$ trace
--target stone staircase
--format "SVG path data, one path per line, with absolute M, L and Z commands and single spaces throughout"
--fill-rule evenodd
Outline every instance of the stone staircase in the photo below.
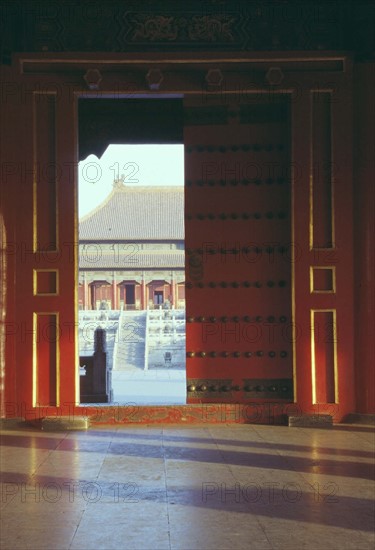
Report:
M 124 372 L 144 370 L 145 358 L 146 319 L 146 311 L 122 311 L 120 316 L 119 325 L 119 330 L 117 336 L 117 342 L 114 360 L 114 370 L 120 372 Z
M 147 326 L 148 331 L 147 358 L 147 369 L 158 368 L 175 368 L 185 369 L 185 339 L 185 310 L 160 310 L 158 311 L 150 311 Z M 169 363 L 165 358 L 167 353 L 170 358 Z
M 112 370 L 121 373 L 138 372 L 142 370 L 166 368 L 185 369 L 185 310 L 164 310 L 160 308 L 159 310 L 131 310 L 103 312 L 99 311 L 81 311 L 79 318 L 79 342 L 80 356 L 91 356 L 94 352 L 94 333 L 96 328 L 106 329 L 106 337 L 107 366 Z M 165 358 L 166 353 L 170 358 L 169 363 Z

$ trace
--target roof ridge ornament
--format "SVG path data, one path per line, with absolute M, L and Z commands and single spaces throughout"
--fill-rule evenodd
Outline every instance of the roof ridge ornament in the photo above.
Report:
M 114 179 L 113 184 L 113 189 L 124 189 L 125 187 L 125 183 L 124 185 L 125 180 L 125 176 L 124 174 L 120 174 L 122 175 Z

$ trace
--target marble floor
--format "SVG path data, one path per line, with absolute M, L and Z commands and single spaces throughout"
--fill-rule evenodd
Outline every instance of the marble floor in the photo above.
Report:
M 44 432 L 29 428 L 2 431 L 1 466 L 1 549 L 145 550 L 238 549 L 374 550 L 374 429 L 369 425 L 337 425 L 331 429 L 232 424 L 214 425 L 193 425 L 93 427 L 86 432 Z

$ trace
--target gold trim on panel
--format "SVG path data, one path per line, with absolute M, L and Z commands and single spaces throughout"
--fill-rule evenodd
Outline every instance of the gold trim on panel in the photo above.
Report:
M 336 309 L 332 309 L 333 315 L 333 328 L 334 350 L 334 376 L 335 398 L 335 403 L 338 404 L 339 402 L 339 378 L 338 363 L 337 340 L 337 314 Z
M 37 390 L 37 356 L 36 349 L 37 341 L 36 343 L 37 335 L 37 313 L 33 312 L 33 334 L 32 357 L 32 406 L 36 408 Z
M 314 181 L 314 175 L 313 168 L 314 164 L 313 141 L 314 116 L 313 109 L 313 93 L 330 93 L 331 95 L 335 92 L 333 88 L 323 88 L 317 89 L 311 88 L 310 91 L 310 161 L 309 188 L 309 247 L 310 251 L 316 250 L 319 251 L 331 251 L 336 248 L 335 231 L 335 216 L 334 185 L 335 181 L 332 169 L 330 184 L 331 182 L 331 235 L 332 247 L 320 247 L 314 246 L 314 203 L 313 199 Z M 331 167 L 333 167 L 333 135 L 332 110 L 330 110 L 330 138 L 331 148 L 330 153 L 331 159 Z
M 59 296 L 59 270 L 57 269 L 33 269 L 33 295 L 36 296 Z M 38 289 L 37 276 L 39 272 L 44 272 L 55 273 L 56 275 L 56 292 L 48 292 L 46 293 L 38 292 Z
M 311 309 L 310 312 L 310 331 L 311 339 L 310 343 L 311 361 L 311 368 L 312 390 L 312 404 L 316 404 L 317 400 L 316 395 L 317 395 L 316 384 L 316 370 L 315 347 L 315 322 L 314 315 L 315 311 Z
M 310 123 L 309 130 L 310 157 L 309 160 L 310 165 L 309 178 L 309 249 L 312 250 L 313 246 L 313 164 L 314 160 L 313 151 L 313 128 L 314 124 L 313 115 L 313 90 L 310 89 L 309 112 Z
M 57 327 L 56 338 L 56 407 L 60 407 L 60 392 L 61 384 L 60 361 L 60 315 L 58 311 L 56 314 L 56 323 Z
M 44 253 L 49 254 L 59 253 L 59 212 L 58 189 L 58 180 L 56 172 L 54 181 L 55 187 L 55 225 L 56 245 L 55 249 L 48 250 L 44 250 L 38 247 L 38 234 L 37 221 L 38 217 L 37 200 L 37 185 L 38 187 L 37 176 L 38 172 L 37 167 L 37 157 L 38 153 L 37 148 L 37 127 L 36 104 L 36 96 L 51 95 L 57 99 L 57 91 L 43 91 L 43 92 L 34 90 L 33 93 L 33 167 L 33 253 Z M 55 103 L 55 121 L 56 123 L 56 101 Z M 56 140 L 56 125 L 55 123 L 55 138 Z M 55 165 L 56 163 L 56 150 L 55 152 Z
M 56 221 L 55 225 L 56 239 L 56 253 L 59 253 L 60 249 L 60 244 L 59 246 L 60 241 L 59 220 L 60 216 L 59 215 L 59 209 L 60 205 L 59 196 L 59 186 L 57 174 L 55 172 L 55 211 Z
M 330 127 L 331 159 L 331 221 L 332 243 L 332 249 L 336 249 L 336 239 L 335 222 L 336 218 L 335 214 L 335 190 L 336 186 L 335 171 L 334 153 L 335 149 L 334 130 L 334 124 L 332 107 L 331 106 L 330 115 L 331 121 Z
M 310 293 L 319 294 L 335 294 L 336 292 L 336 266 L 310 266 Z M 315 290 L 314 287 L 314 270 L 330 270 L 332 273 L 332 289 L 328 290 Z
M 35 91 L 33 95 L 32 114 L 33 126 L 32 133 L 32 137 L 33 141 L 32 148 L 33 178 L 32 182 L 33 188 L 33 253 L 36 253 L 38 248 L 37 243 L 37 179 L 36 175 L 37 157 L 37 151 L 36 136 L 37 132 L 36 127 L 36 112 L 35 95 Z
M 315 349 L 315 313 L 332 313 L 333 321 L 333 341 L 334 373 L 334 382 L 335 404 L 339 404 L 339 394 L 338 390 L 339 386 L 338 371 L 337 337 L 337 320 L 336 309 L 329 308 L 325 309 L 310 309 L 310 314 L 311 347 L 311 364 L 312 386 L 312 403 L 317 405 L 316 396 L 316 372 Z
M 293 373 L 293 402 L 297 403 L 297 372 L 296 349 L 296 292 L 295 261 L 291 261 L 291 290 L 292 338 L 292 351 Z M 290 118 L 289 122 L 291 155 L 290 158 L 293 167 L 291 177 L 291 242 L 295 244 L 295 168 L 296 164 L 295 163 L 293 145 L 294 145 L 293 136 L 293 118 L 295 114 L 293 107 L 293 103 L 291 100 L 290 105 Z
M 56 407 L 60 407 L 60 382 L 61 384 L 60 375 L 60 331 L 59 312 L 53 311 L 43 311 L 39 312 L 33 312 L 33 339 L 32 362 L 32 406 L 35 407 L 38 405 L 45 405 L 37 402 L 38 398 L 37 392 L 38 382 L 37 348 L 37 338 L 38 334 L 37 329 L 37 324 L 38 316 L 41 315 L 55 316 L 56 320 L 56 403 Z

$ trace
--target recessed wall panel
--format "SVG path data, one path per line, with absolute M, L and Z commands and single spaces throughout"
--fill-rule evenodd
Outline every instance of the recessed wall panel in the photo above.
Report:
M 33 367 L 34 371 L 33 382 L 33 396 L 34 406 L 58 406 L 59 402 L 59 394 L 58 390 L 59 384 L 59 338 L 58 313 L 34 313 L 34 334 Z
M 41 251 L 54 251 L 58 249 L 57 220 L 57 180 L 56 147 L 56 95 L 49 93 L 34 93 L 34 165 L 33 169 L 34 199 L 34 252 Z
M 39 296 L 51 296 L 58 295 L 59 289 L 58 271 L 50 269 L 34 269 L 34 295 Z
M 334 248 L 334 243 L 333 184 L 332 173 L 331 112 L 331 92 L 312 92 L 312 141 L 311 160 L 312 164 L 311 168 L 310 209 L 310 248 Z
M 330 267 L 310 267 L 310 283 L 311 293 L 336 293 L 336 270 L 334 266 Z
M 333 310 L 311 310 L 311 322 L 312 336 L 311 341 L 312 371 L 313 403 L 336 403 L 337 389 L 337 347 L 336 312 Z

